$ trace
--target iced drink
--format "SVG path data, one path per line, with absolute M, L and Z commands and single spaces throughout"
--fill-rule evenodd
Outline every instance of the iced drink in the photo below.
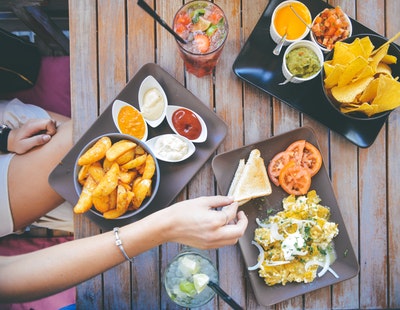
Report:
M 205 255 L 203 252 L 195 249 L 189 248 L 178 254 L 168 266 L 164 275 L 164 286 L 170 298 L 178 305 L 191 308 L 199 307 L 207 303 L 215 296 L 215 292 L 207 285 L 210 280 L 218 284 L 218 273 L 212 262 Z
M 187 41 L 187 45 L 177 41 L 179 53 L 183 60 L 187 71 L 199 77 L 211 74 L 215 66 L 221 53 L 228 34 L 228 24 L 225 16 L 221 8 L 214 4 L 208 1 L 193 1 L 186 4 L 176 13 L 173 24 L 174 29 L 183 39 Z

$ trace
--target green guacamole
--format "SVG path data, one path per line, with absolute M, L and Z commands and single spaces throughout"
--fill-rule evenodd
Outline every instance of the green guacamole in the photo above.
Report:
M 287 67 L 291 74 L 297 77 L 303 78 L 307 78 L 317 73 L 321 68 L 320 62 L 315 52 L 310 49 L 306 47 L 300 47 L 294 49 L 287 54 L 286 59 L 286 63 Z

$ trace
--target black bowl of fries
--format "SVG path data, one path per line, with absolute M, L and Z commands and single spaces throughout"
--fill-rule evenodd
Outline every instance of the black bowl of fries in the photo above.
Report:
M 74 181 L 75 189 L 79 197 L 78 201 L 74 207 L 74 212 L 78 214 L 90 211 L 99 216 L 106 219 L 124 219 L 135 215 L 147 208 L 156 195 L 160 181 L 160 170 L 156 157 L 146 143 L 129 135 L 117 133 L 110 133 L 98 137 L 89 142 L 81 151 L 76 161 L 74 172 Z

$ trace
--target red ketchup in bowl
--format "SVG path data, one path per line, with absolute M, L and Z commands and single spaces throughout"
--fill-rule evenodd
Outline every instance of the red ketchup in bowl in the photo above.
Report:
M 189 110 L 184 108 L 180 108 L 173 113 L 172 117 L 172 121 L 173 125 L 178 133 L 183 136 L 190 140 L 196 139 L 200 136 L 202 129 L 201 123 L 198 118 L 193 112 Z

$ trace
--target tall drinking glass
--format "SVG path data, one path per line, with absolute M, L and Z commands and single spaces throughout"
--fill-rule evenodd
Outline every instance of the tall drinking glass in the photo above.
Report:
M 184 39 L 187 41 L 187 45 L 177 41 L 178 51 L 184 62 L 187 71 L 198 77 L 202 77 L 211 74 L 218 61 L 220 55 L 223 49 L 229 31 L 227 19 L 221 8 L 212 2 L 196 0 L 188 3 L 179 9 L 174 18 L 173 25 L 174 30 Z
M 183 307 L 195 308 L 204 305 L 214 298 L 215 293 L 211 288 L 207 286 L 208 280 L 218 283 L 218 272 L 211 260 L 204 251 L 189 247 L 184 247 L 180 253 L 171 261 L 167 267 L 163 278 L 165 288 L 169 297 L 177 304 Z

